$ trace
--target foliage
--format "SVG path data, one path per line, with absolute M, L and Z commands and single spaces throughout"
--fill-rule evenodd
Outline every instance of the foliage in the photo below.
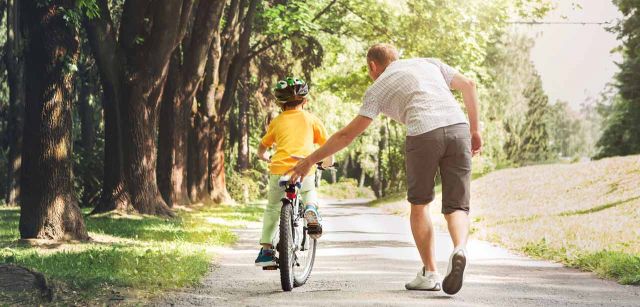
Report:
M 615 0 L 614 2 L 625 17 L 617 25 L 611 28 L 623 42 L 621 50 L 623 57 L 623 62 L 619 64 L 620 70 L 616 77 L 617 81 L 616 86 L 619 91 L 619 97 L 614 98 L 607 112 L 601 113 L 604 117 L 603 132 L 598 144 L 598 152 L 595 158 L 600 158 L 618 155 L 628 155 L 640 152 L 640 113 L 640 31 L 640 2 L 631 0 Z
M 264 173 L 254 170 L 248 170 L 241 172 L 231 172 L 227 179 L 227 186 L 230 196 L 235 200 L 244 203 L 246 203 L 257 200 L 264 197 L 266 189 L 266 181 Z

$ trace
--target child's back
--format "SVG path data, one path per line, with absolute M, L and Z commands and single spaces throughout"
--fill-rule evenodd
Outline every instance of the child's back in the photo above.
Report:
M 305 157 L 315 150 L 315 144 L 321 145 L 326 142 L 327 135 L 324 127 L 317 117 L 306 111 L 299 109 L 282 111 L 270 124 L 266 134 L 263 138 L 261 144 L 268 148 L 275 144 L 276 148 L 274 155 L 271 158 L 270 169 L 270 173 L 276 175 L 281 175 L 294 166 L 297 161 L 291 156 Z
M 267 196 L 268 200 L 263 217 L 263 228 L 260 243 L 262 247 L 254 263 L 259 266 L 270 266 L 275 265 L 274 258 L 273 243 L 280 212 L 281 200 L 284 196 L 283 188 L 279 184 L 281 176 L 297 164 L 296 157 L 306 157 L 315 150 L 315 145 L 323 145 L 327 139 L 326 129 L 317 117 L 302 109 L 307 102 L 308 86 L 303 80 L 292 78 L 288 78 L 279 82 L 275 90 L 275 95 L 278 99 L 277 103 L 283 110 L 269 125 L 268 129 L 259 146 L 258 155 L 261 159 L 269 161 L 270 176 Z M 305 210 L 304 214 L 307 233 L 311 238 L 316 239 L 322 235 L 322 228 L 317 210 L 317 195 L 315 189 L 315 176 L 311 176 L 316 169 L 312 169 L 302 182 L 299 191 Z M 276 148 L 275 153 L 269 158 L 267 152 L 274 144 Z

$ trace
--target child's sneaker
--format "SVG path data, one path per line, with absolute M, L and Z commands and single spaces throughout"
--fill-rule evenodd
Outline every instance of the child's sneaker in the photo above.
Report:
M 262 267 L 269 266 L 274 266 L 276 265 L 274 256 L 276 252 L 272 249 L 267 249 L 261 248 L 261 249 L 255 261 L 255 265 L 258 266 Z
M 306 205 L 304 216 L 307 223 L 307 232 L 312 239 L 319 239 L 322 235 L 322 226 L 319 221 L 319 215 L 316 206 L 312 205 Z

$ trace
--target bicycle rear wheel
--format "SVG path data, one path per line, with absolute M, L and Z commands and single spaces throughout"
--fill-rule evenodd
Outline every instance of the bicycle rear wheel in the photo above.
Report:
M 296 263 L 294 267 L 294 286 L 297 287 L 304 285 L 308 279 L 311 273 L 314 264 L 317 242 L 315 239 L 311 239 L 307 233 L 305 227 L 306 222 L 304 219 L 300 219 L 301 222 L 299 226 L 295 228 L 295 232 L 294 241 L 296 241 L 295 258 Z
M 295 255 L 294 251 L 295 247 L 293 236 L 293 220 L 292 216 L 293 212 L 292 204 L 283 204 L 281 209 L 279 231 L 280 236 L 278 244 L 278 252 L 279 256 L 278 261 L 280 272 L 281 283 L 283 291 L 291 291 L 294 286 L 294 275 Z

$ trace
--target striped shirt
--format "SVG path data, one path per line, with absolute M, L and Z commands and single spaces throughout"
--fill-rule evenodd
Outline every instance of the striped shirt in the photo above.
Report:
M 450 85 L 453 78 L 458 71 L 436 59 L 428 58 L 416 58 L 414 59 L 398 60 L 391 63 L 367 90 L 364 96 L 363 104 L 358 114 L 373 119 L 381 113 L 407 126 L 407 135 L 413 136 L 425 133 L 435 129 L 460 123 L 468 123 L 467 119 L 460 106 L 451 92 Z

